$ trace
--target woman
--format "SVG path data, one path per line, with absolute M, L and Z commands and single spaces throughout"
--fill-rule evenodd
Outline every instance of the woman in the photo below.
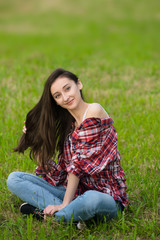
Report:
M 95 217 L 101 219 L 105 218 L 109 219 L 117 216 L 118 211 L 122 212 L 128 203 L 124 173 L 120 165 L 120 155 L 117 146 L 117 133 L 113 126 L 113 122 L 106 112 L 99 104 L 95 103 L 90 104 L 84 101 L 82 94 L 82 82 L 72 73 L 63 69 L 59 68 L 51 74 L 46 82 L 42 96 L 40 100 L 34 108 L 27 114 L 26 122 L 19 144 L 14 150 L 22 153 L 30 146 L 30 157 L 36 159 L 39 166 L 35 169 L 36 176 L 28 173 L 18 172 L 14 172 L 9 175 L 7 182 L 9 190 L 18 196 L 27 203 L 22 205 L 20 209 L 23 214 L 32 213 L 35 215 L 41 210 L 42 215 L 53 215 L 59 220 L 63 219 L 69 222 L 73 217 L 73 221 L 86 220 Z M 58 155 L 58 164 L 53 160 Z

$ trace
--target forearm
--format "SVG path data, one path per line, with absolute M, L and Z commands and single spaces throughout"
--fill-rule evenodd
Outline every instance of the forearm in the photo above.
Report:
M 68 181 L 66 190 L 63 202 L 62 204 L 64 207 L 70 203 L 73 199 L 75 195 L 75 193 L 77 189 L 79 182 L 79 178 L 73 174 L 71 173 L 69 173 L 68 177 Z
M 73 174 L 71 173 L 69 173 L 68 177 L 68 181 L 66 190 L 63 202 L 61 203 L 63 204 L 57 205 L 48 205 L 44 210 L 44 214 L 48 215 L 52 215 L 56 212 L 59 211 L 69 204 L 73 199 L 77 188 L 79 183 L 79 178 Z

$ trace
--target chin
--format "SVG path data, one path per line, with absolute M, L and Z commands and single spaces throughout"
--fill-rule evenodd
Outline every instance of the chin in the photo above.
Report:
M 77 105 L 71 105 L 73 106 L 69 106 L 65 109 L 69 110 L 73 110 L 77 109 Z

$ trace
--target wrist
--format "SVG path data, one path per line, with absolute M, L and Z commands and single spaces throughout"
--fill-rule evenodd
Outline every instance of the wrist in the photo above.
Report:
M 59 209 L 60 208 L 59 210 L 63 209 L 63 208 L 67 206 L 69 204 L 63 203 L 59 205 Z

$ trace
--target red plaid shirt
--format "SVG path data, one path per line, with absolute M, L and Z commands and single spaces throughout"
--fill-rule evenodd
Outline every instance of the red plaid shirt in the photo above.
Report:
M 120 156 L 119 152 L 117 148 L 117 135 L 116 131 L 114 127 L 112 118 L 86 118 L 76 130 L 71 132 L 67 137 L 64 144 L 64 152 L 59 155 L 57 164 L 53 161 L 50 162 L 51 166 L 51 170 L 47 173 L 43 171 L 39 166 L 35 169 L 36 175 L 42 175 L 44 179 L 53 185 L 58 185 L 63 184 L 66 188 L 67 182 L 67 177 L 68 173 L 72 173 L 80 178 L 79 185 L 75 197 L 82 194 L 88 190 L 95 190 L 109 194 L 116 200 L 122 202 L 124 207 L 128 205 L 128 197 L 125 191 L 126 187 L 125 181 L 124 172 L 120 164 Z

